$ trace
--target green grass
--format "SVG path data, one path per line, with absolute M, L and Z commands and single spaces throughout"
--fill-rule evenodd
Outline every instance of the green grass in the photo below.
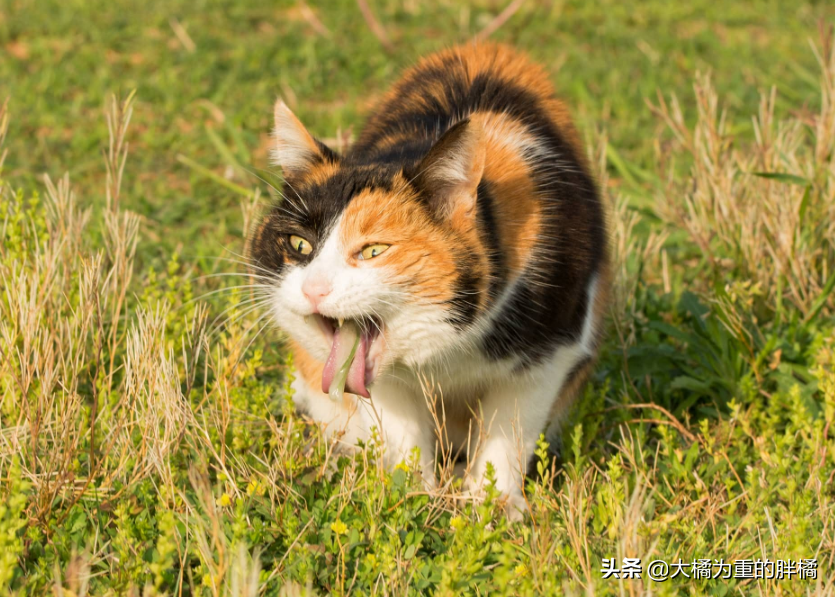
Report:
M 474 502 L 453 485 L 440 495 L 426 495 L 408 462 L 390 472 L 379 467 L 374 441 L 356 456 L 341 455 L 292 411 L 291 368 L 274 329 L 255 337 L 260 312 L 247 313 L 246 292 L 208 293 L 233 283 L 207 274 L 241 271 L 235 260 L 256 191 L 269 198 L 267 152 L 272 102 L 280 94 L 315 134 L 331 139 L 355 129 L 401 69 L 426 52 L 471 38 L 503 9 L 502 3 L 372 2 L 393 46 L 384 50 L 353 2 L 308 3 L 323 27 L 312 26 L 301 3 L 212 2 L 12 1 L 0 4 L 0 99 L 8 94 L 7 156 L 0 172 L 0 590 L 10 593 L 251 595 L 352 594 L 403 595 L 711 594 L 835 595 L 835 293 L 835 60 L 823 78 L 812 45 L 822 52 L 817 26 L 834 22 L 835 8 L 824 3 L 527 2 L 492 37 L 524 48 L 550 70 L 591 148 L 611 209 L 618 279 L 609 337 L 593 380 L 566 429 L 563 446 L 541 447 L 539 480 L 528 486 L 532 515 L 520 524 L 506 522 L 495 494 Z M 655 560 L 818 559 L 818 580 L 602 580 L 602 558 Z M 106 178 L 107 101 L 136 89 L 122 185 Z M 777 88 L 772 125 L 760 106 L 760 91 Z M 722 130 L 710 108 L 716 96 L 729 113 Z M 67 171 L 76 199 L 62 187 L 49 188 Z M 684 115 L 660 105 L 676 95 Z

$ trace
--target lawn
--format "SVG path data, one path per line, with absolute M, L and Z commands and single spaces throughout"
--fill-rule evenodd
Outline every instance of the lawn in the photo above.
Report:
M 366 2 L 81 1 L 6 0 L 0 8 L 0 131 L 0 266 L 0 590 L 7 594 L 114 595 L 627 595 L 835 595 L 835 46 L 835 6 L 814 2 L 510 2 L 483 2 L 369 1 L 377 26 L 362 14 Z M 529 517 L 508 523 L 497 495 L 471 500 L 452 478 L 442 491 L 427 494 L 408 461 L 389 472 L 380 466 L 374 441 L 354 457 L 340 453 L 292 409 L 292 363 L 245 285 L 245 232 L 281 180 L 268 164 L 271 106 L 280 95 L 310 128 L 336 148 L 345 144 L 401 69 L 429 51 L 485 34 L 524 49 L 548 68 L 577 121 L 611 212 L 617 284 L 600 365 L 556 446 L 541 445 L 537 478 L 528 482 Z M 652 580 L 648 563 L 682 563 L 677 578 Z M 641 578 L 630 578 L 623 558 L 642 560 Z M 746 560 L 761 573 L 743 574 Z

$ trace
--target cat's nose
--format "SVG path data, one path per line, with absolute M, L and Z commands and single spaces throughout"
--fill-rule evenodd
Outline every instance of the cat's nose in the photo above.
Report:
M 305 279 L 302 285 L 302 291 L 315 311 L 318 311 L 318 304 L 331 292 L 332 288 L 330 282 L 323 277 L 312 276 Z

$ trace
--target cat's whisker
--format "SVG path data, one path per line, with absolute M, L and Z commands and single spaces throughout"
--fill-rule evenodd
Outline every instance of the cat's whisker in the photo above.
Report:
M 254 299 L 253 301 L 227 309 L 217 315 L 212 321 L 208 328 L 213 332 L 225 328 L 241 319 L 245 317 L 254 310 L 262 309 L 267 305 Z M 230 315 L 226 319 L 221 322 L 219 321 L 228 314 Z
M 261 301 L 268 303 L 275 299 L 272 293 L 263 291 L 254 291 L 249 293 L 240 300 L 227 304 L 221 314 L 221 316 L 227 312 L 236 308 L 242 305 L 245 305 L 254 301 Z
M 231 326 L 237 324 L 244 319 L 244 315 L 249 315 L 249 311 L 247 313 L 239 317 L 235 317 L 234 319 L 231 319 L 216 327 L 207 332 L 207 339 L 214 339 L 225 331 L 232 329 Z
M 213 290 L 193 298 L 185 303 L 187 305 L 200 300 L 204 300 L 209 297 L 219 294 L 226 293 L 232 293 L 236 291 L 247 289 L 267 289 L 271 288 L 262 284 L 248 284 L 246 285 L 237 285 Z
M 252 170 L 248 168 L 244 167 L 243 169 L 251 175 L 255 177 L 259 180 L 265 184 L 271 189 L 280 195 L 282 199 L 286 199 L 283 193 L 280 189 L 276 187 L 264 178 L 257 174 Z
M 223 261 L 243 265 L 249 269 L 253 269 L 262 272 L 266 275 L 274 277 L 276 276 L 276 272 L 270 270 L 258 264 L 247 256 L 236 253 L 230 249 L 226 248 L 225 250 L 236 257 L 241 259 L 231 259 L 227 257 L 215 257 L 214 260 Z
M 205 274 L 192 279 L 200 281 L 226 277 L 239 278 L 249 278 L 257 280 L 263 280 L 266 282 L 274 282 L 276 281 L 265 276 L 254 275 L 245 273 L 235 272 L 217 272 L 210 274 Z
M 213 337 L 224 329 L 228 329 L 228 326 L 236 323 L 251 313 L 269 306 L 263 302 L 259 302 L 257 303 L 251 304 L 238 313 L 232 315 L 222 322 L 217 324 L 217 322 L 228 310 L 216 317 L 209 328 L 210 331 L 207 333 L 207 337 Z M 260 318 L 266 315 L 270 315 L 269 309 L 265 309 L 265 312 Z
M 234 363 L 233 369 L 236 369 L 243 359 L 247 353 L 250 347 L 253 343 L 260 335 L 266 327 L 270 325 L 271 322 L 268 318 L 265 324 L 259 329 L 241 352 L 239 357 L 235 364 Z M 264 319 L 270 314 L 266 313 L 258 318 L 253 326 L 253 328 L 260 323 Z
M 262 267 L 255 263 L 226 258 L 214 258 L 217 260 L 243 266 L 246 269 L 236 272 L 229 272 L 232 273 L 236 273 L 242 276 L 259 276 L 270 279 L 275 279 L 275 273 L 266 268 Z
M 297 190 L 293 186 L 285 176 L 284 181 L 284 183 L 291 189 L 298 199 L 305 206 L 305 202 L 299 194 Z
M 215 321 L 230 311 L 258 300 L 268 305 L 275 298 L 269 287 L 257 287 L 248 291 L 242 299 L 230 304 L 227 304 L 223 310 L 216 316 Z M 214 294 L 220 294 L 229 289 L 224 288 L 206 294 L 199 298 L 203 299 Z

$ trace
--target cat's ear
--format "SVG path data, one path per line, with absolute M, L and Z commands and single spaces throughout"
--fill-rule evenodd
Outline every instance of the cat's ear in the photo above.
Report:
M 296 176 L 305 172 L 313 165 L 326 161 L 334 162 L 338 159 L 336 154 L 322 143 L 313 137 L 283 101 L 279 99 L 274 106 L 274 114 L 275 126 L 273 134 L 274 142 L 271 153 L 272 163 L 281 167 L 285 176 Z
M 464 120 L 451 127 L 434 145 L 416 168 L 415 182 L 428 196 L 433 207 L 440 215 L 448 217 L 454 214 L 461 214 L 468 217 L 475 213 L 477 189 L 482 178 L 485 161 L 485 152 L 482 129 L 479 125 L 468 120 Z

